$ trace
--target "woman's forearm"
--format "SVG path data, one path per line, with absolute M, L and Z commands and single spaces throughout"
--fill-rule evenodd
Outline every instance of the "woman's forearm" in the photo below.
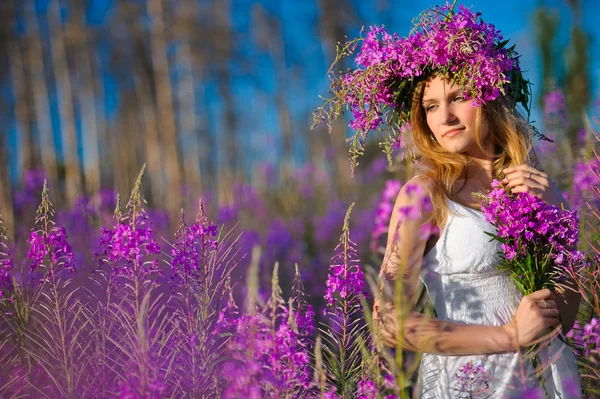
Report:
M 399 337 L 402 341 L 401 346 L 405 349 L 419 352 L 446 355 L 468 355 L 498 353 L 514 350 L 518 347 L 516 333 L 508 326 L 466 325 L 428 317 L 418 313 L 411 313 L 404 321 L 402 328 L 403 334 L 399 334 L 400 326 L 399 319 L 391 316 L 386 316 L 381 319 L 380 332 L 385 344 L 389 346 L 396 346 Z

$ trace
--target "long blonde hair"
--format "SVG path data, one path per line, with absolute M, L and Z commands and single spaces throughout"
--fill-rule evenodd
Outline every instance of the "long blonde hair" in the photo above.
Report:
M 433 134 L 427 123 L 425 111 L 422 102 L 425 87 L 431 76 L 418 83 L 414 92 L 411 113 L 411 141 L 418 162 L 416 166 L 416 173 L 428 181 L 430 189 L 430 195 L 434 209 L 432 221 L 436 226 L 442 226 L 445 222 L 448 211 L 447 198 L 467 206 L 472 205 L 466 204 L 457 197 L 457 193 L 462 187 L 457 187 L 457 183 L 460 178 L 465 182 L 468 178 L 468 167 L 470 160 L 469 155 L 458 153 L 450 153 L 443 149 L 435 139 Z M 485 151 L 481 140 L 482 132 L 482 124 L 486 123 L 493 145 L 494 157 L 492 175 L 496 178 L 503 177 L 502 172 L 505 168 L 535 161 L 535 155 L 533 151 L 531 128 L 528 123 L 518 112 L 507 97 L 503 96 L 496 100 L 485 104 L 477 110 L 475 122 L 476 143 L 482 151 Z

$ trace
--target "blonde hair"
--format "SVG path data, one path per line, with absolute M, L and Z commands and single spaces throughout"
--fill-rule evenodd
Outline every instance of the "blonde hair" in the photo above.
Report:
M 457 187 L 457 181 L 461 178 L 466 184 L 470 159 L 469 155 L 458 153 L 450 153 L 443 149 L 435 139 L 433 133 L 427 124 L 425 111 L 422 102 L 425 87 L 431 76 L 417 84 L 413 96 L 411 115 L 411 138 L 413 150 L 417 160 L 416 173 L 427 180 L 434 211 L 432 221 L 435 225 L 441 227 L 445 222 L 448 211 L 447 198 L 467 206 L 472 205 L 466 204 L 457 197 L 457 193 L 462 187 Z M 485 152 L 482 143 L 482 125 L 486 123 L 493 146 L 494 155 L 492 176 L 496 178 L 504 177 L 502 172 L 505 168 L 535 161 L 535 155 L 533 150 L 531 129 L 528 122 L 516 111 L 511 101 L 505 95 L 496 100 L 485 104 L 477 110 L 475 122 L 476 142 L 480 149 Z

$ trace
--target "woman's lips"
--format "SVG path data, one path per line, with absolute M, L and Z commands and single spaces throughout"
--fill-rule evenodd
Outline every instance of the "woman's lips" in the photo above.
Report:
M 456 135 L 461 132 L 465 128 L 460 128 L 456 129 L 452 129 L 444 133 L 442 137 L 452 137 Z

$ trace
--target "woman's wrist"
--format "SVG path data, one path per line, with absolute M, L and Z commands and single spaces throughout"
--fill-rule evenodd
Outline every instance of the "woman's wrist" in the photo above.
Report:
M 512 321 L 510 323 L 500 326 L 498 332 L 498 336 L 499 352 L 505 352 L 517 350 L 520 346 L 518 341 L 518 337 L 516 327 Z

